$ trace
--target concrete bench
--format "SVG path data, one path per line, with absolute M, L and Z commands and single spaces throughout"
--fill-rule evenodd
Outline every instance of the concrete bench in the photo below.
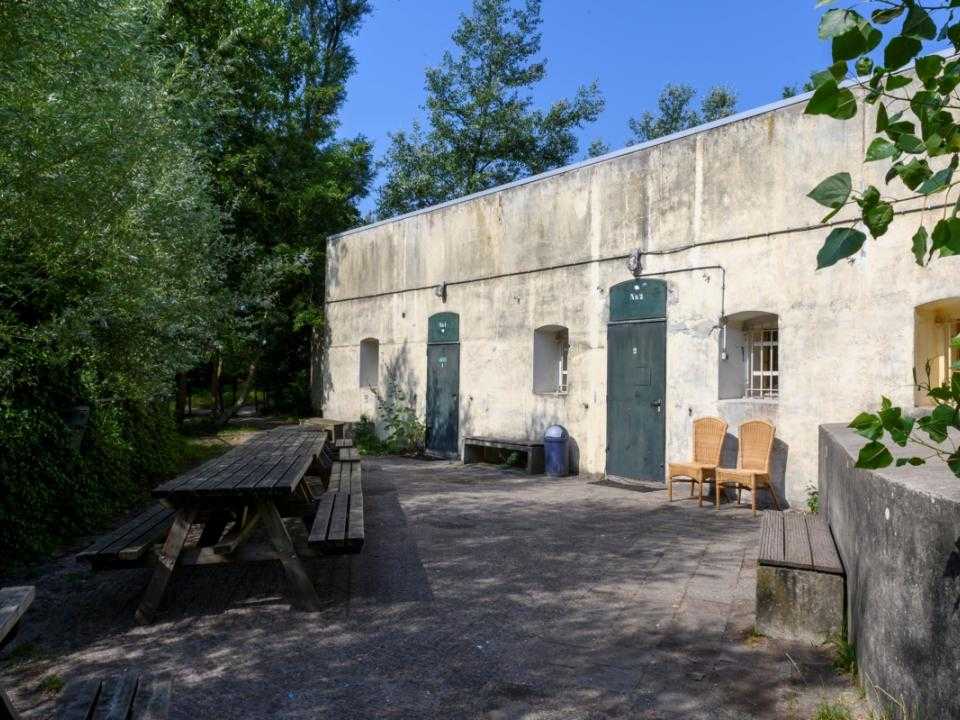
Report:
M 485 461 L 486 449 L 495 449 L 521 453 L 525 456 L 525 472 L 530 475 L 543 474 L 544 470 L 544 447 L 542 442 L 523 440 L 515 440 L 486 437 L 473 436 L 464 438 L 463 464 L 471 464 Z
M 821 643 L 841 635 L 844 619 L 844 571 L 828 525 L 821 516 L 793 512 L 765 511 L 762 517 L 758 558 L 756 600 L 756 619 L 757 631 L 770 637 Z

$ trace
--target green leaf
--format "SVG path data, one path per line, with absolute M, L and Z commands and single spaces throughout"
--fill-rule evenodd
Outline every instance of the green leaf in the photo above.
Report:
M 908 163 L 900 165 L 897 169 L 897 173 L 906 186 L 911 190 L 915 190 L 924 181 L 933 174 L 932 173 L 926 160 L 920 159 L 913 159 Z
M 834 62 L 850 60 L 857 58 L 866 51 L 866 39 L 858 26 L 851 29 L 833 38 L 832 43 L 832 57 Z
M 828 39 L 836 37 L 845 33 L 852 29 L 857 29 L 864 20 L 859 14 L 853 11 L 842 9 L 833 9 L 828 11 L 821 17 L 818 30 L 819 37 L 822 39 Z
M 851 228 L 835 228 L 828 236 L 823 246 L 817 254 L 817 269 L 825 268 L 833 265 L 840 260 L 850 256 L 859 251 L 866 239 L 866 234 Z
M 899 467 L 906 466 L 904 465 L 919 466 L 924 465 L 926 461 L 922 458 L 914 456 L 915 457 L 903 458 L 898 458 L 896 461 L 896 466 Z
M 924 261 L 927 251 L 927 244 L 928 236 L 925 228 L 921 226 L 914 235 L 912 239 L 912 251 L 915 257 L 917 264 L 922 267 L 924 265 Z
M 947 457 L 947 465 L 957 478 L 960 478 L 960 449 Z
M 898 148 L 906 152 L 914 154 L 919 154 L 924 152 L 926 148 L 922 140 L 911 134 L 904 133 L 897 138 L 896 145 Z
M 861 412 L 854 420 L 849 423 L 848 427 L 855 429 L 857 433 L 870 440 L 877 440 L 883 435 L 883 427 L 882 422 L 877 415 L 865 412 Z
M 903 75 L 889 75 L 885 84 L 886 91 L 893 91 L 909 85 L 913 82 L 910 77 Z
M 871 17 L 873 21 L 878 24 L 887 24 L 901 15 L 904 11 L 905 7 L 901 5 L 888 9 L 882 9 L 874 10 Z
M 862 77 L 871 73 L 874 65 L 873 61 L 868 57 L 864 56 L 859 59 L 855 65 L 855 68 L 858 76 Z
M 861 448 L 855 466 L 858 468 L 871 469 L 875 469 L 887 467 L 893 463 L 893 456 L 883 443 L 872 441 Z
M 935 24 L 926 11 L 917 4 L 911 3 L 902 30 L 903 34 L 930 40 L 936 39 L 937 29 Z
M 939 171 L 926 180 L 919 186 L 918 191 L 924 195 L 929 195 L 943 190 L 947 188 L 951 182 L 954 169 L 953 167 L 948 167 Z
M 905 65 L 923 50 L 921 41 L 914 37 L 901 35 L 893 38 L 887 45 L 884 51 L 884 66 L 889 70 L 895 70 Z
M 878 137 L 873 140 L 868 148 L 865 159 L 866 162 L 870 162 L 888 158 L 894 156 L 898 151 L 896 145 L 882 138 Z
M 873 237 L 877 238 L 885 234 L 894 216 L 893 206 L 887 202 L 880 202 L 875 205 L 865 210 L 863 214 L 863 221 L 870 231 Z
M 902 409 L 898 407 L 886 407 L 880 411 L 879 416 L 884 430 L 888 432 L 895 443 L 902 447 L 907 444 L 915 422 L 913 418 L 905 417 L 902 414 Z
M 852 179 L 849 172 L 841 172 L 828 177 L 816 186 L 807 196 L 824 206 L 835 209 L 844 205 L 848 200 L 852 187 Z
M 943 58 L 938 55 L 929 55 L 917 59 L 915 62 L 915 68 L 917 75 L 921 80 L 926 81 L 939 74 L 943 64 Z
M 950 40 L 954 46 L 955 50 L 960 51 L 960 24 L 956 24 L 949 27 L 947 31 L 947 36 Z

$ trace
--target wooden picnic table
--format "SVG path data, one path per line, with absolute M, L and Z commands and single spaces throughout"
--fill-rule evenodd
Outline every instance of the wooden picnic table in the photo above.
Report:
M 294 606 L 308 610 L 319 610 L 319 600 L 283 521 L 283 517 L 301 516 L 311 508 L 315 498 L 304 478 L 309 467 L 320 458 L 327 434 L 307 427 L 286 426 L 264 432 L 213 460 L 154 489 L 153 494 L 175 513 L 167 532 L 150 581 L 136 614 L 138 621 L 145 623 L 153 621 L 175 566 L 274 559 L 281 562 L 290 587 Z M 184 548 L 191 526 L 202 516 L 206 520 L 196 547 L 185 552 Z M 269 540 L 269 546 L 255 546 L 247 543 L 254 528 L 262 523 Z

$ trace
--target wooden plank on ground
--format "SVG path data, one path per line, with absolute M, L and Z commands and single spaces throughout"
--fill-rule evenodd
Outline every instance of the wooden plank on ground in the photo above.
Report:
M 844 571 L 829 526 L 824 518 L 819 515 L 805 515 L 810 543 L 813 569 L 822 572 L 843 575 Z
M 132 720 L 166 720 L 169 716 L 169 710 L 171 695 L 171 683 L 170 679 L 141 678 L 131 716 Z
M 20 715 L 11 702 L 5 691 L 0 688 L 0 720 L 22 720 Z
M 122 675 L 108 678 L 103 681 L 101 692 L 94 711 L 90 720 L 128 720 L 137 688 L 138 681 L 137 676 L 127 673 Z
M 99 698 L 102 683 L 97 680 L 71 681 L 59 696 L 54 717 L 58 720 L 89 720 L 95 704 Z
M 31 586 L 15 586 L 0 589 L 0 642 L 4 639 L 17 624 L 22 616 L 32 603 L 35 598 L 35 588 Z
M 321 496 L 308 540 L 309 544 L 316 544 L 325 542 L 329 530 L 333 508 L 337 493 L 329 492 Z
M 806 523 L 803 514 L 794 512 L 783 513 L 784 531 L 784 565 L 801 569 L 812 569 L 812 560 L 810 544 Z
M 763 511 L 762 518 L 758 560 L 759 564 L 779 566 L 783 564 L 784 558 L 784 539 L 783 514 L 779 511 Z

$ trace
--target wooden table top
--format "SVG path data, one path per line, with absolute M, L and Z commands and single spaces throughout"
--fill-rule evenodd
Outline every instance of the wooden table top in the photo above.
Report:
M 153 496 L 177 503 L 189 502 L 190 498 L 218 496 L 265 496 L 288 495 L 294 492 L 314 458 L 321 453 L 325 440 L 325 434 L 316 428 L 283 426 L 256 435 L 246 442 L 188 472 L 162 484 L 153 490 Z

